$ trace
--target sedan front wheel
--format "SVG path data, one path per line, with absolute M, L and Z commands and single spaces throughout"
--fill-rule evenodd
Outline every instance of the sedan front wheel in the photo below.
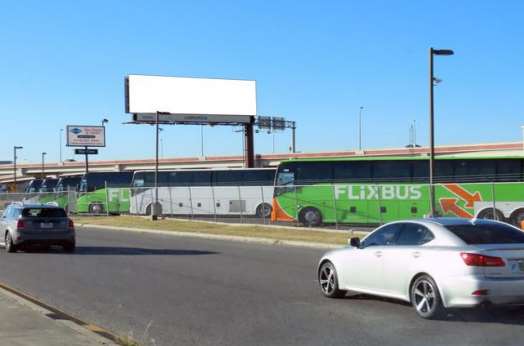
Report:
M 346 292 L 345 290 L 340 290 L 338 284 L 338 279 L 335 267 L 331 262 L 327 261 L 322 264 L 319 270 L 318 275 L 318 279 L 320 286 L 322 294 L 327 297 L 332 298 L 340 298 L 345 296 Z

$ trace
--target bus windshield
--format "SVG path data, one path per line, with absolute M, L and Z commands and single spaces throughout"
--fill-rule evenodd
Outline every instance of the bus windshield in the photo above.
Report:
M 56 192 L 73 191 L 77 191 L 79 187 L 81 180 L 81 176 L 76 176 L 78 177 L 61 177 L 58 182 L 55 189 Z
M 55 187 L 56 187 L 58 180 L 59 179 L 47 178 L 42 182 L 40 189 L 38 190 L 41 192 L 53 192 Z
M 42 180 L 40 179 L 33 179 L 26 185 L 24 193 L 31 193 L 38 192 L 41 186 L 42 182 Z
M 81 179 L 80 184 L 79 191 L 84 192 L 91 192 L 108 187 L 129 187 L 133 176 L 133 172 L 94 172 L 85 174 Z

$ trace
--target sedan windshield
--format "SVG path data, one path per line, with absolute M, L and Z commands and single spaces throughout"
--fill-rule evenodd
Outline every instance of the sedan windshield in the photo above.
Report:
M 482 244 L 499 244 L 524 243 L 524 232 L 518 230 L 508 225 L 498 224 L 486 224 L 482 225 L 450 225 L 445 227 L 467 244 L 471 245 Z

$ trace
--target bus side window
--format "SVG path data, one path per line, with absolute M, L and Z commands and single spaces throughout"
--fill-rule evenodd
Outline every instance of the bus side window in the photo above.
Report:
M 245 170 L 244 173 L 244 185 L 249 186 L 269 186 L 273 185 L 274 179 L 274 170 Z
M 334 182 L 372 182 L 371 169 L 371 163 L 364 161 L 349 161 L 347 162 L 335 162 L 333 165 L 333 178 Z
M 440 183 L 451 182 L 455 181 L 453 171 L 453 160 L 436 160 L 435 163 L 435 170 L 436 174 L 435 175 L 436 177 L 435 182 Z M 428 177 L 429 175 L 429 167 L 428 169 Z
M 373 164 L 373 180 L 379 182 L 383 181 L 390 182 L 411 182 L 411 165 L 409 161 L 393 160 L 388 160 L 386 161 L 375 161 Z
M 196 171 L 191 175 L 193 175 L 192 184 L 195 186 L 210 186 L 211 182 L 211 172 L 205 171 Z
M 332 165 L 329 163 L 324 163 L 307 163 L 297 166 L 296 169 L 295 183 L 298 185 L 304 185 L 318 183 L 323 184 L 327 184 L 332 183 L 333 179 L 333 174 Z
M 495 174 L 495 165 L 494 161 L 490 160 L 454 160 L 454 181 L 459 182 L 465 182 L 469 181 L 480 182 L 486 182 L 493 181 Z
M 521 159 L 500 159 L 496 161 L 496 180 L 500 182 L 522 181 L 521 166 Z

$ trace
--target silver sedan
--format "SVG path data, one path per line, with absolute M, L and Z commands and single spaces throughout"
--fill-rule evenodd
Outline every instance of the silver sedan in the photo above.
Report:
M 344 297 L 347 290 L 403 300 L 411 303 L 420 317 L 431 319 L 444 317 L 446 308 L 465 307 L 472 307 L 483 304 L 524 304 L 524 232 L 515 227 L 498 221 L 452 218 L 435 218 L 419 220 L 394 222 L 380 227 L 361 240 L 352 237 L 350 247 L 329 252 L 321 258 L 318 268 L 318 281 L 323 295 L 332 298 Z

